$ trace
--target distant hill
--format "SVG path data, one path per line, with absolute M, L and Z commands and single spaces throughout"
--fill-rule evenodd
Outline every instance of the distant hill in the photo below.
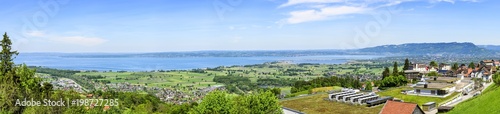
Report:
M 500 45 L 478 45 L 478 47 L 484 48 L 489 50 L 493 50 L 500 51 Z
M 493 54 L 497 52 L 494 52 L 494 51 L 479 47 L 472 43 L 462 43 L 453 42 L 449 43 L 412 43 L 397 45 L 386 45 L 367 48 L 359 49 L 358 51 L 366 53 L 383 53 L 400 54 L 415 55 L 436 54 L 467 54 L 465 55 L 476 54 L 484 55 L 487 54 Z

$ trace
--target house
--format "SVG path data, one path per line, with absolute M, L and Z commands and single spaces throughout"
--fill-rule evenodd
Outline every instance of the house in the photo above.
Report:
M 88 98 L 93 98 L 93 94 L 89 94 L 85 96 Z
M 420 71 L 412 70 L 405 70 L 404 72 L 407 79 L 410 79 L 410 81 L 417 80 L 421 78 L 422 78 L 420 74 Z
M 379 114 L 425 114 L 424 112 L 417 104 L 411 103 L 398 102 L 396 101 L 388 100 L 382 109 Z
M 492 60 L 482 60 L 484 61 L 480 61 L 481 66 L 482 65 L 486 65 L 484 66 L 489 65 L 494 66 L 494 62 L 496 61 Z
M 453 84 L 445 83 L 421 83 L 413 87 L 414 89 L 414 94 L 425 95 L 430 95 L 443 96 L 448 94 L 449 93 L 454 92 L 456 88 L 455 87 Z
M 412 95 L 418 95 L 431 96 L 442 97 L 454 92 L 463 92 L 467 93 L 470 92 L 470 88 L 475 84 L 469 78 L 465 79 L 463 75 L 457 75 L 460 77 L 431 77 L 431 79 L 428 79 L 422 78 L 422 80 L 416 84 L 412 85 L 413 89 L 412 91 L 407 92 L 407 94 Z
M 451 70 L 451 66 L 448 64 L 442 63 L 440 64 L 439 65 L 438 70 L 447 70 L 445 71 L 450 70 Z
M 423 64 L 415 63 L 417 64 L 413 64 L 413 69 L 411 70 L 420 71 L 428 71 L 429 67 L 428 68 L 427 64 Z
M 481 64 L 478 64 L 475 70 L 471 75 L 471 77 L 478 78 L 484 79 L 482 80 L 484 81 L 491 82 L 492 80 L 492 75 L 496 73 L 497 71 L 496 67 L 494 65 L 494 60 L 484 60 L 479 63 Z

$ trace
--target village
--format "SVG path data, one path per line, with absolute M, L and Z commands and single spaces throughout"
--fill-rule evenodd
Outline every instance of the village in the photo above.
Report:
M 384 105 L 380 113 L 381 114 L 432 114 L 446 112 L 452 110 L 454 106 L 461 102 L 481 94 L 481 91 L 492 84 L 492 75 L 496 73 L 498 68 L 500 65 L 500 60 L 484 60 L 474 64 L 467 65 L 463 64 L 459 66 L 442 63 L 436 66 L 422 63 L 413 63 L 408 69 L 404 71 L 406 78 L 412 82 L 405 87 L 410 89 L 401 90 L 399 97 L 391 96 L 380 96 L 376 94 L 380 91 L 376 86 L 370 92 L 366 91 L 360 91 L 360 89 L 349 89 L 345 88 L 339 91 L 331 91 L 326 100 L 355 105 L 361 105 L 370 107 L 380 105 Z M 443 98 L 452 98 L 442 102 L 428 102 L 420 104 L 412 102 L 405 102 L 404 96 L 417 96 Z

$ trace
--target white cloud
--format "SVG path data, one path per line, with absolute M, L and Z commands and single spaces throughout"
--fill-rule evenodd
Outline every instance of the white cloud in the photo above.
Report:
M 107 40 L 97 37 L 90 37 L 74 35 L 70 36 L 63 35 L 63 36 L 60 35 L 48 34 L 42 31 L 31 31 L 26 33 L 27 36 L 41 38 L 60 43 L 64 43 L 76 45 L 85 46 L 92 46 L 99 45 L 106 42 Z
M 290 24 L 303 23 L 301 22 L 315 21 L 327 19 L 332 17 L 350 14 L 358 14 L 368 10 L 368 9 L 361 7 L 341 6 L 339 7 L 328 7 L 322 8 L 318 11 L 319 10 L 308 10 L 296 11 L 290 12 L 291 17 L 287 19 L 286 22 Z
M 32 31 L 28 32 L 25 34 L 31 37 L 45 37 L 46 36 L 45 32 L 41 31 Z
M 303 4 L 318 3 L 337 3 L 345 1 L 343 0 L 289 0 L 288 2 L 279 6 L 280 7 L 285 7 L 294 5 Z
M 280 8 L 296 5 L 304 5 L 307 7 L 294 7 L 295 10 L 290 11 L 288 14 L 289 17 L 278 22 L 280 24 L 296 24 L 305 22 L 327 20 L 332 19 L 336 17 L 353 14 L 361 14 L 382 8 L 386 7 L 395 6 L 399 5 L 406 2 L 426 2 L 434 4 L 442 2 L 446 2 L 454 4 L 454 3 L 459 1 L 464 2 L 479 2 L 479 0 L 288 0 L 287 2 L 277 7 Z
M 49 38 L 52 40 L 58 42 L 72 44 L 86 46 L 93 46 L 101 44 L 107 41 L 107 40 L 101 38 L 95 37 L 76 36 L 75 36 L 71 36 L 67 37 L 63 37 Z

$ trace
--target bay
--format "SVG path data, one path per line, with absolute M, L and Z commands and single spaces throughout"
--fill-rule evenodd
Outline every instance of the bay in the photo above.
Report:
M 163 70 L 186 70 L 200 68 L 211 68 L 221 66 L 246 65 L 261 64 L 266 62 L 283 61 L 287 61 L 293 63 L 308 63 L 331 64 L 342 64 L 348 62 L 349 60 L 362 59 L 368 59 L 377 58 L 383 56 L 369 55 L 335 55 L 313 56 L 283 57 L 175 57 L 171 58 L 151 57 L 101 57 L 103 58 L 95 57 L 90 58 L 78 57 L 67 57 L 68 55 L 72 55 L 72 53 L 21 53 L 13 60 L 17 64 L 25 63 L 29 66 L 40 66 L 61 69 L 79 70 L 118 71 L 140 71 Z M 78 54 L 82 56 L 82 53 Z

